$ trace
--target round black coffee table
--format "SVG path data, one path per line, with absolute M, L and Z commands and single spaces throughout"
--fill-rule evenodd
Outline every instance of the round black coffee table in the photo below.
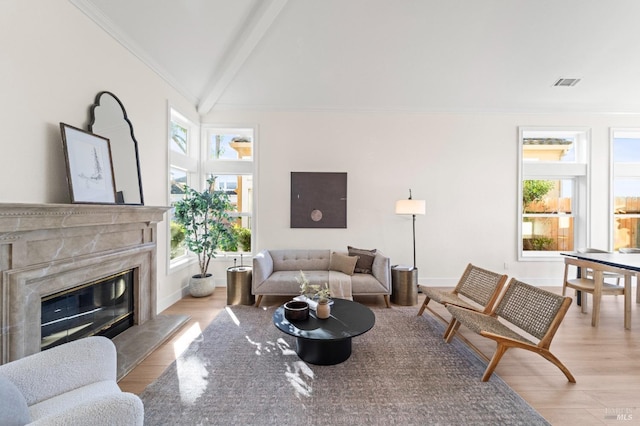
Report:
M 369 308 L 359 303 L 343 299 L 335 299 L 331 308 L 331 317 L 327 319 L 317 319 L 315 311 L 310 310 L 309 319 L 300 321 L 290 321 L 285 318 L 283 305 L 277 308 L 273 315 L 273 322 L 277 328 L 287 334 L 296 337 L 296 352 L 301 359 L 311 364 L 324 365 L 334 365 L 344 361 L 350 357 L 352 348 L 352 338 L 370 330 L 375 325 L 375 315 Z

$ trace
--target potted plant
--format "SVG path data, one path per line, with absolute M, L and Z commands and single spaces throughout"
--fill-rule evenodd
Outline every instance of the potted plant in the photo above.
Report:
M 313 302 L 314 302 L 317 318 L 324 319 L 329 318 L 330 314 L 330 290 L 326 282 L 323 287 L 319 285 L 310 284 L 303 271 L 300 271 L 300 276 L 295 278 L 300 285 L 300 293 Z
M 192 276 L 189 285 L 192 296 L 197 297 L 209 296 L 215 288 L 214 276 L 207 272 L 211 259 L 215 258 L 218 247 L 233 244 L 236 237 L 232 230 L 229 213 L 234 208 L 229 199 L 229 195 L 222 191 L 215 191 L 215 177 L 207 180 L 208 186 L 203 192 L 199 192 L 185 185 L 185 197 L 174 205 L 174 221 L 183 226 L 185 235 L 184 241 L 189 250 L 197 255 L 200 273 Z
M 321 285 L 311 284 L 310 283 L 303 271 L 300 271 L 300 275 L 296 277 L 296 281 L 300 284 L 300 294 L 312 300 L 325 301 L 330 301 L 330 291 L 328 286 L 329 285 L 325 283 L 323 287 L 319 286 Z
M 299 277 L 296 277 L 296 281 L 300 284 L 300 294 L 304 296 L 308 299 L 313 299 L 314 295 L 318 291 L 319 287 L 318 285 L 312 285 L 308 280 L 303 271 L 300 271 Z

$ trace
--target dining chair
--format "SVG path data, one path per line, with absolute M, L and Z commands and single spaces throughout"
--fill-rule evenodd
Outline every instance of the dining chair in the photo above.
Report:
M 621 284 L 621 280 L 624 276 L 620 274 L 609 272 L 603 272 L 603 279 L 615 279 L 616 286 Z M 609 251 L 593 248 L 580 248 L 576 250 L 579 253 L 611 253 Z M 581 273 L 587 278 L 593 279 L 593 270 L 589 268 L 584 268 Z
M 634 253 L 640 253 L 640 248 L 635 247 L 633 248 L 620 248 L 619 251 L 621 253 L 633 254 Z
M 619 252 L 621 253 L 630 254 L 639 254 L 640 252 L 640 248 L 634 247 L 632 248 L 619 248 Z M 640 284 L 640 273 L 636 273 L 636 303 L 640 303 L 640 290 L 639 292 Z
M 587 293 L 593 295 L 592 320 L 591 324 L 595 327 L 599 324 L 600 304 L 602 295 L 621 295 L 625 296 L 625 328 L 630 324 L 630 305 L 626 302 L 628 301 L 626 293 L 627 285 L 620 286 L 606 282 L 602 271 L 594 269 L 592 278 L 581 276 L 574 278 L 569 278 L 569 270 L 572 265 L 583 270 L 593 266 L 593 263 L 571 257 L 565 257 L 564 261 L 565 263 L 562 292 L 565 297 L 567 288 L 572 288 L 580 292 L 583 296 Z M 581 312 L 586 314 L 586 296 L 581 298 Z M 620 274 L 626 278 L 625 271 L 620 270 Z M 627 272 L 630 279 L 631 272 Z
M 593 279 L 593 270 L 589 268 L 578 268 L 577 273 L 577 277 L 583 277 Z M 586 295 L 585 293 L 584 298 L 580 290 L 575 290 L 576 298 L 576 302 L 578 306 L 584 306 L 586 310 L 587 299 Z M 579 253 L 609 253 L 608 251 L 595 248 L 580 248 L 576 250 Z M 621 275 L 609 272 L 603 272 L 603 279 L 611 278 L 616 280 L 616 285 L 620 285 L 620 281 Z

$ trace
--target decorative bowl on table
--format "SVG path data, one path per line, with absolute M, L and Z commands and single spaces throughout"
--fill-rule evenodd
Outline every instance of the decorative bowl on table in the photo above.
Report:
M 284 315 L 287 320 L 292 321 L 299 321 L 308 319 L 309 315 L 309 305 L 307 302 L 301 301 L 292 300 L 284 304 Z

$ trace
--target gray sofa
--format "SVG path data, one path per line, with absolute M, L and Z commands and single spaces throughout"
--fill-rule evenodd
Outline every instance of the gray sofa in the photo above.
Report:
M 253 257 L 252 288 L 252 293 L 257 296 L 256 306 L 260 305 L 263 295 L 286 296 L 300 294 L 300 286 L 296 278 L 303 272 L 311 284 L 323 285 L 329 281 L 329 274 L 340 274 L 342 279 L 351 279 L 351 291 L 354 296 L 361 295 L 383 295 L 387 307 L 390 307 L 389 297 L 391 293 L 391 277 L 390 258 L 376 250 L 372 265 L 369 273 L 356 272 L 351 275 L 330 269 L 332 251 L 327 249 L 291 249 L 287 250 L 263 250 Z M 347 252 L 336 252 L 340 255 L 347 255 Z

